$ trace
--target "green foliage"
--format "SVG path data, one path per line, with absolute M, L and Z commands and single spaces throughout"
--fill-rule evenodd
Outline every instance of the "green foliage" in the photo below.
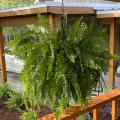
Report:
M 6 103 L 8 108 L 16 109 L 20 109 L 24 104 L 22 98 L 22 93 L 14 93 L 10 94 L 10 97 Z
M 13 92 L 12 91 L 9 87 L 8 84 L 5 83 L 5 84 L 0 85 L 0 100 L 9 98 L 9 94 Z
M 9 7 L 20 6 L 26 4 L 34 3 L 34 0 L 0 0 L 0 9 L 11 8 Z
M 31 4 L 34 4 L 35 0 L 0 0 L 0 9 L 5 9 L 13 7 L 17 7 L 26 5 L 29 4 L 27 5 Z M 4 29 L 4 34 L 6 35 L 7 33 L 7 36 L 10 32 L 10 34 L 14 34 L 19 32 L 20 27 L 18 28 L 16 28 L 8 27 Z M 22 27 L 21 30 L 26 29 L 26 27 Z
M 35 30 L 35 26 L 34 26 L 30 25 L 32 26 L 27 26 L 22 28 L 20 27 L 21 28 L 16 28 L 15 31 L 16 31 L 15 33 L 17 37 L 13 40 L 11 41 L 7 47 L 8 50 L 13 52 L 9 52 L 9 54 L 13 54 L 20 57 L 24 59 L 25 58 L 27 54 L 29 54 L 31 50 L 32 50 L 34 46 L 33 45 L 34 42 L 36 42 L 36 37 L 37 39 L 36 32 L 38 32 L 33 30 Z
M 24 67 L 20 76 L 20 80 L 21 79 L 25 88 L 24 94 L 23 95 L 23 99 L 26 105 L 27 110 L 31 109 L 34 110 L 39 107 L 40 103 L 44 103 L 49 102 L 53 107 L 53 111 L 58 110 L 57 111 L 65 109 L 69 104 L 70 99 L 76 103 L 80 103 L 85 104 L 90 95 L 92 89 L 96 87 L 97 83 L 100 81 L 102 73 L 106 71 L 107 67 L 107 62 L 111 57 L 108 51 L 106 31 L 101 28 L 97 28 L 93 23 L 89 25 L 85 24 L 83 20 L 79 19 L 76 23 L 73 24 L 69 30 L 68 29 L 64 22 L 56 29 L 56 31 L 51 28 L 46 17 L 42 16 L 39 16 L 40 24 L 37 26 L 24 32 L 15 39 L 12 43 L 13 52 L 14 54 L 23 58 L 25 62 Z M 30 105 L 26 102 L 29 101 Z
M 25 111 L 21 117 L 22 120 L 36 120 L 37 116 L 36 112 L 30 109 L 26 112 Z

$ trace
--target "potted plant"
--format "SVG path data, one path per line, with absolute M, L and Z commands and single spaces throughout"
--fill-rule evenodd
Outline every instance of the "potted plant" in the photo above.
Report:
M 101 80 L 102 73 L 106 71 L 107 67 L 107 61 L 112 57 L 108 50 L 107 42 L 107 38 L 105 29 L 100 28 L 96 28 L 96 26 L 92 23 L 87 25 L 83 20 L 83 17 L 76 22 L 69 28 L 63 18 L 62 23 L 54 31 L 50 26 L 48 20 L 45 16 L 39 16 L 40 24 L 37 26 L 29 26 L 27 30 L 23 31 L 10 44 L 10 47 L 13 49 L 12 54 L 23 58 L 24 62 L 24 67 L 20 76 L 20 78 L 24 86 L 24 92 L 22 96 L 25 105 L 28 112 L 32 111 L 32 113 L 36 112 L 38 113 L 40 104 L 49 104 L 53 112 L 55 112 L 57 116 L 61 110 L 63 110 L 70 105 L 72 100 L 72 104 L 78 103 L 81 104 L 86 104 L 90 96 L 92 89 L 96 87 L 97 83 Z M 27 114 L 25 113 L 23 116 Z

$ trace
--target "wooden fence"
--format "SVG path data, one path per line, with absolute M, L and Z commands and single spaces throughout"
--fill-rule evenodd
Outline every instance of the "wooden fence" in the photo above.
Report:
M 119 97 L 120 99 L 120 88 L 117 88 L 111 91 L 112 92 L 105 93 L 99 96 L 94 97 L 89 101 L 87 106 L 79 106 L 81 105 L 70 106 L 70 107 L 66 109 L 64 114 L 60 114 L 59 119 L 60 120 L 74 120 L 81 115 L 87 112 L 93 111 L 93 120 L 99 120 L 99 111 L 100 107 L 106 104 L 106 103 L 110 103 L 111 101 L 112 105 L 112 113 L 111 111 L 112 116 L 112 120 L 117 120 L 117 101 Z M 38 119 L 39 120 L 55 120 L 54 114 L 50 114 L 42 118 Z

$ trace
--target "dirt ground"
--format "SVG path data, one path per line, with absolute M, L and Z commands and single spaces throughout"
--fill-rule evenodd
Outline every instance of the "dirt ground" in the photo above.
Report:
M 7 108 L 4 102 L 5 101 L 0 101 L 0 120 L 20 120 L 19 117 L 20 119 L 20 114 L 17 110 L 9 109 Z
M 17 110 L 15 110 L 7 108 L 6 103 L 5 105 L 5 101 L 1 100 L 0 101 L 0 120 L 20 120 L 20 116 L 22 114 Z M 50 113 L 51 113 L 51 112 L 50 108 L 49 108 L 45 106 L 41 105 L 41 110 L 39 114 L 40 117 L 44 116 Z

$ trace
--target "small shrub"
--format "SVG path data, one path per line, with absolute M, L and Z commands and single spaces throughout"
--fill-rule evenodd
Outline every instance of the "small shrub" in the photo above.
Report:
M 7 103 L 7 107 L 9 108 L 16 109 L 20 109 L 24 104 L 22 98 L 22 94 L 20 93 L 13 93 L 9 95 L 11 96 L 10 97 L 6 103 Z
M 9 98 L 9 94 L 13 92 L 12 91 L 9 87 L 8 84 L 2 84 L 4 85 L 0 85 L 0 99 L 5 99 Z
M 29 109 L 26 113 L 25 111 L 21 117 L 22 120 L 36 120 L 37 116 L 37 113 L 31 109 Z

